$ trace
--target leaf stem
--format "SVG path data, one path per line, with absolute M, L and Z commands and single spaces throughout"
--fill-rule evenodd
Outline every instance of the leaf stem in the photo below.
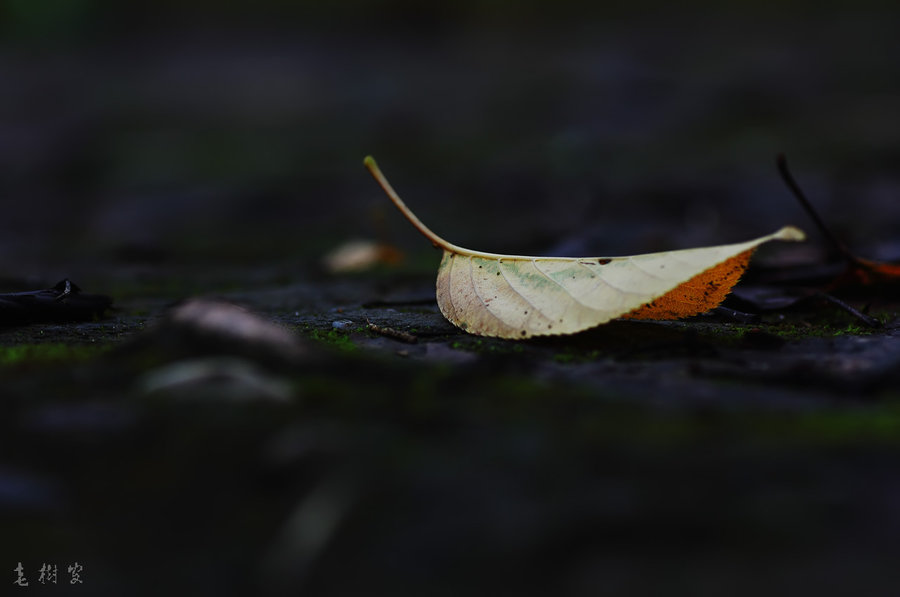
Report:
M 458 248 L 446 241 L 428 228 L 406 205 L 392 187 L 380 170 L 373 157 L 370 155 L 364 158 L 364 165 L 375 179 L 394 204 L 412 225 L 422 234 L 431 241 L 436 248 L 453 251 Z

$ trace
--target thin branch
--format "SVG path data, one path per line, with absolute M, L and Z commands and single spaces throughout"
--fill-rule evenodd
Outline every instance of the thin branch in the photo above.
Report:
M 367 328 L 376 333 L 407 343 L 417 343 L 418 339 L 416 336 L 410 333 L 390 327 L 380 326 L 373 323 L 367 319 Z
M 836 237 L 826 225 L 808 199 L 792 175 L 788 167 L 786 158 L 784 154 L 778 154 L 776 158 L 777 167 L 781 176 L 795 197 L 802 206 L 826 239 L 846 260 L 853 264 L 859 264 L 859 260 L 846 246 L 843 242 Z
M 817 297 L 827 300 L 858 319 L 868 326 L 874 328 L 882 327 L 882 323 L 877 319 L 861 312 L 838 298 L 826 293 L 815 293 Z

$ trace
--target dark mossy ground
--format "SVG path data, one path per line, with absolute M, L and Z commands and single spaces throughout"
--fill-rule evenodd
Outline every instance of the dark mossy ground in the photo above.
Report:
M 432 594 L 438 585 L 444 594 L 593 594 L 600 586 L 615 594 L 756 594 L 790 586 L 832 595 L 852 590 L 874 595 L 895 581 L 900 495 L 895 466 L 900 455 L 900 327 L 894 314 L 883 328 L 860 330 L 844 311 L 792 311 L 749 326 L 711 315 L 676 323 L 616 322 L 577 336 L 512 342 L 468 336 L 452 328 L 427 301 L 432 276 L 311 276 L 315 282 L 209 293 L 244 304 L 302 339 L 303 354 L 288 363 L 226 345 L 173 345 L 158 322 L 165 312 L 136 298 L 123 300 L 114 316 L 93 323 L 20 327 L 0 332 L 3 467 L 0 471 L 4 524 L 3 558 L 26 564 L 34 585 L 42 562 L 84 565 L 82 594 L 160 594 L 177 578 L 181 588 L 200 594 Z M 372 331 L 368 323 L 414 334 L 415 344 Z M 317 293 L 327 308 L 291 298 Z
M 849 302 L 883 324 L 874 329 L 827 301 L 807 301 L 745 321 L 715 314 L 676 323 L 617 321 L 576 336 L 513 342 L 464 335 L 444 320 L 433 301 L 438 254 L 396 213 L 361 166 L 372 153 L 410 207 L 439 234 L 463 246 L 500 253 L 575 255 L 629 254 L 741 241 L 793 223 L 809 232 L 808 243 L 763 247 L 746 281 L 758 285 L 774 272 L 817 271 L 835 260 L 775 173 L 774 155 L 786 152 L 800 182 L 839 237 L 865 258 L 899 260 L 900 198 L 900 43 L 895 6 L 875 1 L 813 9 L 801 2 L 616 8 L 597 3 L 465 2 L 291 3 L 261 0 L 251 9 L 183 1 L 137 7 L 97 2 L 9 2 L 0 24 L 0 293 L 47 288 L 68 276 L 87 292 L 111 295 L 115 308 L 99 320 L 0 328 L 0 559 L 7 593 L 85 595 L 893 595 L 900 584 L 900 303 L 890 294 L 865 289 Z M 288 334 L 262 327 L 266 341 L 172 323 L 173 305 L 196 295 L 238 303 Z M 355 274 L 327 274 L 323 255 L 356 237 L 386 243 L 406 256 L 402 263 Z M 42 565 L 57 566 L 57 587 L 41 586 Z M 84 583 L 72 586 L 68 566 L 77 563 Z M 20 561 L 29 587 L 14 586 Z

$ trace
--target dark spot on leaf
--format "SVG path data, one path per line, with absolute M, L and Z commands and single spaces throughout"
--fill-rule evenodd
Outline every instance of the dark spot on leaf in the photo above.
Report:
M 597 262 L 598 265 L 605 265 L 611 262 L 611 259 L 599 259 Z
M 524 330 L 522 330 L 521 333 L 522 336 L 525 336 L 526 335 L 526 331 Z

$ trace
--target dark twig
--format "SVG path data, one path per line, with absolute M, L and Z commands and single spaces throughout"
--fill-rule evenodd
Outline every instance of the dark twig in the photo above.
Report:
M 393 328 L 380 326 L 373 323 L 367 319 L 367 325 L 368 329 L 376 333 L 407 343 L 417 343 L 418 339 L 415 335 L 399 330 Z
M 882 323 L 877 319 L 863 313 L 836 297 L 825 293 L 816 293 L 814 296 L 827 300 L 858 319 L 869 327 L 877 328 L 882 326 Z
M 782 178 L 828 242 L 848 261 L 853 264 L 859 264 L 859 259 L 847 248 L 845 244 L 834 235 L 826 225 L 801 189 L 792 175 L 788 167 L 786 158 L 784 154 L 778 154 L 776 158 L 777 167 Z

